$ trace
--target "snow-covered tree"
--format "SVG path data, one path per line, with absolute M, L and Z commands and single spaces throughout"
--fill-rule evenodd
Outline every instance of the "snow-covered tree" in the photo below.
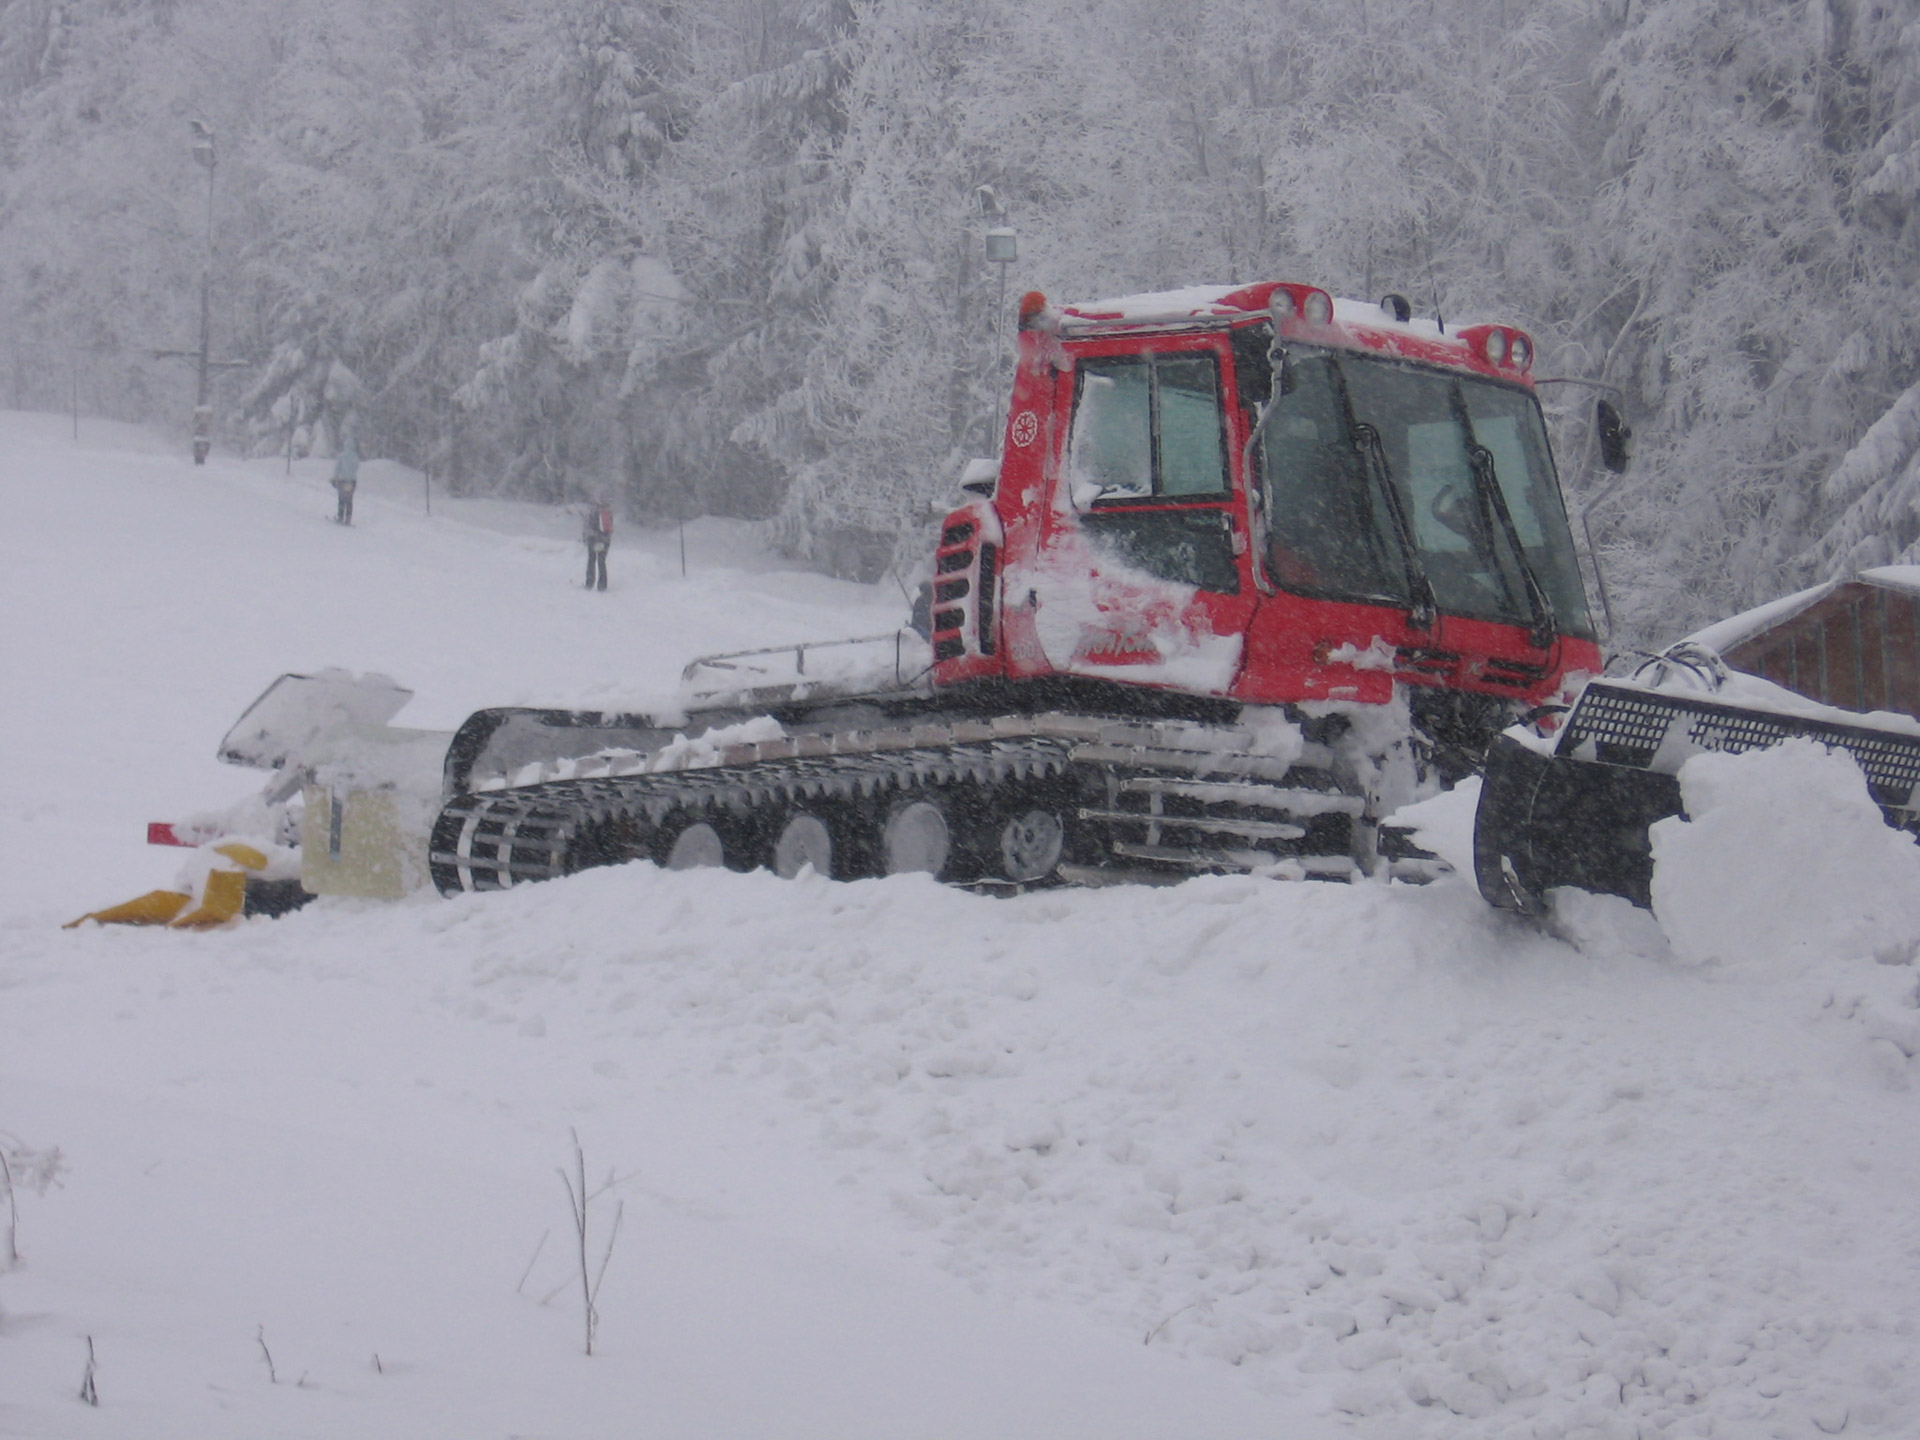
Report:
M 1635 562 L 1626 577 L 1634 630 L 1650 636 L 1762 600 L 1805 581 L 1804 553 L 1822 528 L 1821 479 L 1914 379 L 1917 317 L 1908 297 L 1915 274 L 1904 240 L 1912 205 L 1900 135 L 1910 113 L 1912 5 L 1863 6 L 1837 0 L 1659 0 L 1634 6 L 1611 40 L 1600 69 L 1612 178 L 1597 214 L 1631 309 L 1618 326 L 1606 371 L 1642 410 L 1639 472 L 1610 522 L 1622 558 Z
M 1866 432 L 1823 483 L 1821 497 L 1837 514 L 1811 549 L 1809 557 L 1820 571 L 1835 576 L 1874 566 L 1920 559 L 1920 384 L 1908 389 Z
M 517 76 L 518 114 L 539 140 L 536 165 L 521 180 L 528 216 L 521 243 L 537 269 L 521 286 L 513 328 L 490 341 L 462 396 L 497 457 L 506 483 L 551 498 L 612 490 L 636 513 L 686 515 L 709 509 L 764 511 L 777 497 L 779 476 L 731 437 L 752 403 L 730 387 L 731 371 L 754 371 L 753 359 L 770 360 L 781 390 L 792 370 L 791 347 L 766 344 L 765 327 L 791 319 L 788 308 L 763 303 L 780 256 L 779 227 L 794 220 L 778 202 L 781 158 L 808 149 L 819 89 L 833 78 L 804 23 L 784 23 L 777 4 L 700 3 L 654 10 L 587 0 L 570 0 L 529 13 L 505 32 L 504 50 Z
M 473 66 L 479 9 L 430 0 L 378 6 L 363 0 L 295 0 L 269 7 L 242 0 L 61 6 L 41 77 L 5 104 L 6 162 L 0 169 L 0 303 L 17 397 L 36 403 L 61 402 L 70 364 L 79 370 L 83 402 L 112 413 L 186 421 L 192 365 L 155 364 L 153 351 L 197 349 L 201 270 L 209 268 L 215 358 L 240 358 L 256 368 L 224 386 L 271 445 L 285 444 L 288 427 L 325 417 L 332 432 L 351 408 L 378 449 L 427 461 L 437 434 L 435 396 L 448 395 L 475 348 L 461 333 L 505 308 L 509 292 L 495 271 L 511 256 L 489 207 L 507 157 L 480 155 L 474 119 L 491 113 Z M 206 170 L 193 163 L 189 120 L 207 125 L 216 143 L 209 254 Z
M 5 0 L 0 5 L 0 400 L 24 407 L 68 404 L 185 426 L 192 367 L 154 354 L 197 347 L 200 275 L 210 262 L 215 357 L 246 362 L 217 392 L 228 442 L 328 449 L 350 425 L 366 449 L 423 463 L 449 484 L 556 501 L 604 491 L 639 516 L 773 515 L 783 544 L 831 563 L 847 536 L 910 548 L 956 459 L 994 446 L 1010 323 L 981 250 L 984 187 L 1020 233 L 1007 289 L 1081 298 L 1204 281 L 1297 277 L 1370 298 L 1392 288 L 1450 320 L 1499 316 L 1535 332 L 1541 370 L 1613 385 L 1639 435 L 1637 471 L 1592 514 L 1630 638 L 1643 639 L 1916 544 L 1912 387 L 1920 383 L 1920 268 L 1912 244 L 1920 183 L 1920 0 L 1544 0 L 1325 0 L 1319 4 L 1046 0 L 391 0 Z M 1547 389 L 1575 498 L 1596 496 L 1584 426 L 1591 390 Z M 193 162 L 188 121 L 210 125 L 219 146 L 209 258 L 205 171 Z

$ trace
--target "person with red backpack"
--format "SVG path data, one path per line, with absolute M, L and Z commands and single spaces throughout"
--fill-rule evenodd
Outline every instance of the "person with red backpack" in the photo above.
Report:
M 585 589 L 605 591 L 607 586 L 606 557 L 613 527 L 613 515 L 610 505 L 602 498 L 596 498 L 584 511 L 583 538 L 587 548 L 587 564 Z

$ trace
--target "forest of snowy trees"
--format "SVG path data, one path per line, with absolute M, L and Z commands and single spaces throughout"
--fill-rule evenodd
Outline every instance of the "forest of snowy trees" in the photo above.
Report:
M 211 264 L 215 353 L 220 444 L 262 451 L 327 450 L 351 422 L 363 451 L 421 465 L 450 490 L 563 502 L 602 490 L 640 520 L 714 513 L 771 518 L 780 544 L 828 565 L 848 536 L 912 552 L 931 496 L 951 485 L 964 456 L 991 452 L 1008 319 L 983 248 L 985 186 L 1020 236 L 1007 290 L 1083 299 L 1195 283 L 1289 277 L 1366 298 L 1398 289 L 1430 313 L 1518 322 L 1538 338 L 1538 372 L 1614 385 L 1638 437 L 1635 470 L 1607 495 L 1590 461 L 1590 387 L 1549 386 L 1567 485 L 1589 510 L 1627 640 L 1649 641 L 1836 571 L 1900 558 L 1920 537 L 1920 0 L 836 0 L 0 0 L 0 403 L 187 424 L 192 366 L 153 353 L 197 344 L 201 266 Z M 207 172 L 190 150 L 197 119 L 218 145 L 207 257 Z

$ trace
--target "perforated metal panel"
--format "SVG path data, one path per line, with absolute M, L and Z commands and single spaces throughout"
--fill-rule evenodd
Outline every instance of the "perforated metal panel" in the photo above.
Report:
M 1749 710 L 1705 697 L 1640 690 L 1597 682 L 1590 684 L 1569 719 L 1556 751 L 1559 756 L 1643 769 L 1649 768 L 1663 743 L 1681 749 L 1738 753 L 1770 746 L 1801 736 L 1849 753 L 1863 771 L 1873 798 L 1885 808 L 1909 809 L 1920 777 L 1920 737 L 1774 712 Z

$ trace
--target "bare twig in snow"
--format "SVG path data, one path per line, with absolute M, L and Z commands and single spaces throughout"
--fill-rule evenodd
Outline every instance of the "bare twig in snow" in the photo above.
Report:
M 589 1264 L 589 1206 L 592 1200 L 616 1183 L 612 1170 L 601 1190 L 589 1193 L 585 1178 L 584 1154 L 576 1131 L 570 1129 L 574 1152 L 574 1166 L 571 1174 L 563 1167 L 559 1172 L 567 1192 L 576 1235 L 576 1258 L 582 1295 L 585 1353 L 592 1356 L 598 1320 L 596 1303 L 599 1286 L 610 1258 L 624 1209 L 624 1201 L 617 1209 L 597 1271 Z
M 0 1190 L 4 1190 L 7 1212 L 4 1249 L 0 1251 L 0 1271 L 19 1265 L 21 1258 L 17 1246 L 17 1184 L 22 1184 L 43 1196 L 49 1186 L 58 1184 L 64 1161 L 58 1146 L 43 1151 L 32 1149 L 10 1132 L 0 1131 Z
M 88 1405 L 97 1408 L 99 1404 L 96 1382 L 96 1360 L 93 1340 L 89 1334 L 86 1338 L 87 1346 L 87 1360 L 79 1393 L 79 1398 Z
M 589 1294 L 590 1300 L 596 1302 L 599 1289 L 608 1264 L 624 1213 L 624 1199 L 617 1205 L 614 1218 L 603 1253 L 601 1261 L 595 1275 Z
M 637 1169 L 624 1175 L 617 1175 L 614 1170 L 610 1167 L 607 1179 L 599 1188 L 594 1191 L 592 1197 L 596 1199 L 601 1195 L 615 1189 L 620 1185 L 637 1177 L 641 1172 Z
M 278 1384 L 273 1358 L 264 1338 L 264 1325 L 260 1324 L 257 1329 L 257 1342 L 265 1360 L 268 1369 L 270 1384 Z
M 12 1268 L 19 1263 L 20 1258 L 17 1248 L 17 1208 L 11 1170 L 4 1147 L 0 1145 L 0 1185 L 4 1185 L 8 1211 L 4 1260 L 0 1264 L 0 1268 Z
M 515 1294 L 522 1293 L 525 1281 L 529 1276 L 551 1233 L 550 1229 L 543 1233 L 516 1287 Z
M 1201 1304 L 1206 1297 L 1202 1297 L 1179 1308 L 1162 1319 L 1143 1339 L 1143 1345 L 1150 1345 L 1154 1338 L 1169 1324 L 1179 1316 Z
M 583 1299 L 585 1353 L 591 1357 L 596 1326 L 587 1256 L 588 1197 L 584 1176 L 584 1157 L 576 1131 L 570 1129 L 574 1149 L 575 1171 L 578 1176 L 578 1182 L 563 1169 L 559 1172 L 567 1191 L 576 1234 L 578 1257 L 578 1270 Z

